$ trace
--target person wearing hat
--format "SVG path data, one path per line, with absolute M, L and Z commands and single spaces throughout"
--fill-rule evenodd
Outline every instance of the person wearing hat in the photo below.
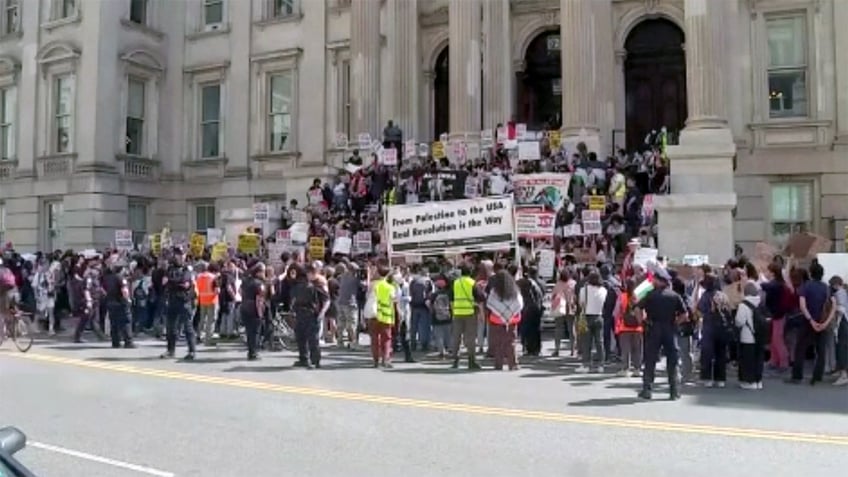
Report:
M 172 264 L 168 269 L 164 280 L 167 300 L 166 319 L 166 334 L 167 350 L 160 357 L 164 359 L 173 358 L 175 354 L 178 330 L 183 331 L 189 352 L 185 357 L 185 361 L 191 361 L 195 359 L 196 343 L 195 331 L 192 323 L 194 286 L 192 273 L 185 263 L 185 252 L 182 247 L 174 247 L 173 251 L 174 255 Z
M 682 298 L 670 287 L 671 277 L 664 269 L 657 267 L 652 272 L 654 289 L 642 298 L 636 305 L 637 313 L 644 325 L 645 331 L 643 388 L 638 395 L 641 399 L 651 400 L 656 366 L 662 348 L 667 358 L 667 371 L 669 383 L 669 399 L 674 400 L 680 399 L 677 370 L 678 360 L 678 351 L 676 339 L 678 332 L 678 324 L 689 318 L 686 306 Z

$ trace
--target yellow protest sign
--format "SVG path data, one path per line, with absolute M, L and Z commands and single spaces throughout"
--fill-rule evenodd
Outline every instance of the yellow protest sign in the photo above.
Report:
M 599 196 L 595 195 L 589 197 L 589 210 L 604 210 L 606 207 L 606 196 Z
M 206 245 L 206 237 L 198 233 L 193 233 L 190 237 L 190 249 L 191 253 L 194 257 L 198 257 L 202 256 Z
M 212 247 L 211 260 L 214 262 L 222 261 L 226 259 L 228 255 L 228 244 L 224 242 L 218 242 Z
M 239 235 L 237 248 L 239 252 L 247 254 L 258 254 L 260 247 L 260 237 L 256 234 L 251 234 L 245 233 Z
M 550 131 L 549 136 L 549 144 L 552 149 L 559 149 L 561 145 L 561 135 L 559 131 Z
M 445 157 L 445 150 L 444 145 L 441 141 L 437 141 L 432 143 L 431 148 L 431 153 L 434 159 L 441 159 Z
M 152 253 L 157 256 L 161 254 L 162 248 L 162 235 L 158 233 L 150 235 L 150 245 Z
M 309 238 L 308 247 L 310 256 L 312 260 L 323 260 L 325 257 L 325 246 L 324 239 L 325 238 L 321 237 L 314 236 Z

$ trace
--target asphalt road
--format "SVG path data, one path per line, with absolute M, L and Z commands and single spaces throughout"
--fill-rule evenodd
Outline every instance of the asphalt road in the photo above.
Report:
M 848 393 L 845 389 L 788 385 L 770 380 L 762 392 L 722 389 L 685 388 L 682 401 L 668 402 L 662 386 L 652 402 L 637 401 L 638 381 L 606 375 L 575 375 L 573 361 L 548 358 L 524 364 L 519 372 L 449 370 L 447 363 L 397 364 L 394 370 L 374 370 L 365 352 L 327 350 L 324 370 L 292 369 L 293 356 L 288 353 L 266 354 L 262 361 L 248 363 L 239 347 L 202 348 L 195 363 L 158 360 L 163 344 L 149 340 L 135 350 L 113 350 L 106 344 L 39 343 L 27 354 L 16 353 L 6 343 L 0 352 L 0 425 L 15 425 L 26 431 L 31 444 L 17 456 L 40 476 L 56 477 L 189 476 L 492 476 L 565 475 L 572 477 L 607 475 L 697 477 L 839 475 L 848 467 Z

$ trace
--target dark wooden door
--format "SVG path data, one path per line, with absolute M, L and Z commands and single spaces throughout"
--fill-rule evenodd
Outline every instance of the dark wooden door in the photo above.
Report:
M 666 20 L 645 20 L 632 31 L 626 43 L 627 56 L 625 62 L 626 114 L 627 148 L 632 151 L 643 144 L 645 136 L 655 129 L 659 130 L 663 125 L 675 137 L 684 126 L 687 115 L 685 60 L 683 48 L 684 39 L 683 32 L 674 24 Z
M 445 47 L 438 57 L 436 62 L 434 82 L 434 109 L 433 113 L 434 123 L 434 136 L 433 140 L 437 140 L 442 133 L 450 133 L 450 126 L 449 122 L 450 112 L 450 94 L 449 89 L 450 85 L 449 76 L 449 47 Z
M 528 47 L 525 58 L 525 72 L 518 74 L 518 95 L 517 120 L 526 124 L 530 130 L 538 130 L 544 127 L 560 128 L 561 119 L 561 90 L 563 86 L 561 82 L 561 51 L 559 29 L 554 29 L 542 33 L 533 40 Z

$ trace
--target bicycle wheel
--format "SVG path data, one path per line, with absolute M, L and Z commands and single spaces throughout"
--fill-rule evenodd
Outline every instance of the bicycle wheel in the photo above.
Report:
M 15 324 L 13 328 L 10 332 L 11 338 L 18 350 L 24 353 L 28 351 L 32 346 L 34 340 L 34 336 L 31 332 L 31 319 L 27 316 L 20 316 L 15 320 Z

